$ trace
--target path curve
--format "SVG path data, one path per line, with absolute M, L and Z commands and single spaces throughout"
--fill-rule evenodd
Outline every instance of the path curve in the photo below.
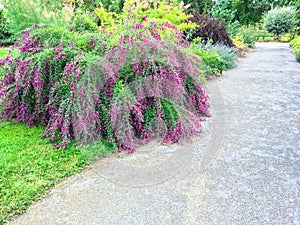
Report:
M 202 154 L 194 154 L 189 163 L 170 178 L 156 184 L 136 187 L 128 186 L 112 182 L 101 175 L 101 160 L 94 164 L 92 168 L 70 178 L 55 188 L 47 198 L 29 208 L 26 213 L 14 219 L 10 224 L 51 225 L 83 225 L 114 224 L 118 225 L 151 224 L 210 224 L 300 224 L 300 69 L 300 64 L 296 62 L 288 44 L 278 43 L 256 43 L 256 47 L 246 58 L 241 60 L 237 68 L 226 72 L 221 79 L 208 83 L 208 89 L 212 92 L 217 82 L 224 102 L 224 114 L 226 128 L 223 139 L 216 151 L 218 155 L 203 172 L 199 158 Z M 212 107 L 216 112 L 216 102 L 212 102 Z

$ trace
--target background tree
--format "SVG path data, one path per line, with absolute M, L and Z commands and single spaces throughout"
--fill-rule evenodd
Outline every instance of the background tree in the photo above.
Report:
M 235 19 L 239 21 L 242 25 L 254 24 L 260 21 L 263 16 L 263 14 L 273 8 L 278 7 L 292 5 L 298 6 L 300 9 L 300 1 L 298 0 L 233 0 L 232 3 L 232 10 L 235 11 Z
M 12 40 L 11 39 L 11 33 L 8 27 L 9 25 L 7 21 L 7 19 L 3 10 L 0 7 L 0 46 L 5 46 L 11 44 Z
M 183 1 L 185 5 L 190 4 L 191 4 L 191 7 L 189 7 L 189 10 L 193 12 L 196 11 L 200 13 L 208 13 L 211 9 L 213 5 L 214 1 L 215 0 L 183 0 Z
M 63 11 L 64 3 L 63 1 L 55 0 L 37 0 L 33 1 L 29 0 L 15 1 L 11 0 L 7 0 L 3 2 L 4 8 L 5 13 L 6 11 L 7 18 L 9 22 L 9 28 L 14 34 L 35 24 L 42 24 L 59 23 L 59 20 L 63 24 L 65 24 L 66 14 L 65 16 L 66 11 Z

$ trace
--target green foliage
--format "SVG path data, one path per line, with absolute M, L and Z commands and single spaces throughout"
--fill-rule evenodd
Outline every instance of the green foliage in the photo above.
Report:
M 300 64 L 300 51 L 296 51 L 295 54 L 296 59 Z
M 233 0 L 218 0 L 213 6 L 210 12 L 210 13 L 214 18 L 218 18 L 222 19 L 228 24 L 234 21 L 236 10 L 232 10 L 231 3 L 232 5 Z
M 84 32 L 86 31 L 91 32 L 96 31 L 97 27 L 96 25 L 97 23 L 97 18 L 91 13 L 90 12 L 79 9 L 76 11 L 75 11 L 72 17 L 71 27 L 70 25 L 71 30 L 78 32 Z
M 261 0 L 257 1 L 245 0 L 233 0 L 232 3 L 232 10 L 235 11 L 235 19 L 239 21 L 242 25 L 254 25 L 260 21 L 264 13 L 274 7 L 281 6 L 289 4 L 290 0 L 281 0 L 277 1 L 269 0 Z
M 244 26 L 242 27 L 241 27 L 237 35 L 238 35 L 242 36 L 243 40 L 244 43 L 249 47 L 253 47 L 255 44 L 256 37 L 254 28 L 250 26 Z
M 238 21 L 242 25 L 254 25 L 260 21 L 263 16 L 265 12 L 275 7 L 279 7 L 291 5 L 295 5 L 299 9 L 300 5 L 299 0 L 261 0 L 257 1 L 245 0 L 217 0 L 214 4 L 209 13 L 215 17 L 222 18 L 226 20 L 226 22 L 231 21 L 231 22 Z M 233 29 L 231 30 L 229 27 L 229 31 L 235 31 Z M 232 20 L 232 15 L 234 17 Z
M 269 32 L 279 37 L 280 34 L 286 33 L 295 28 L 296 21 L 295 19 L 296 13 L 296 9 L 293 7 L 282 7 L 280 8 L 276 8 L 272 10 L 271 10 L 265 15 L 264 20 L 264 28 Z
M 183 0 L 184 4 L 186 5 L 190 4 L 191 6 L 187 9 L 191 12 L 196 12 L 194 11 L 201 13 L 208 13 L 210 11 L 213 4 L 213 0 Z
M 62 6 L 61 1 L 57 0 L 48 1 L 40 0 L 33 1 L 29 0 L 24 0 L 20 1 L 5 1 L 5 8 L 8 20 L 9 20 L 9 28 L 14 35 L 18 35 L 20 31 L 29 27 L 35 24 L 57 24 L 59 23 L 64 26 L 68 24 L 67 16 L 68 12 Z
M 272 40 L 273 36 L 273 35 L 267 31 L 263 29 L 257 28 L 259 29 L 254 29 L 254 32 L 256 40 L 267 40 L 269 37 L 269 39 L 271 38 Z
M 100 0 L 100 1 L 103 5 L 106 10 L 110 12 L 120 13 L 122 11 L 125 1 L 126 0 Z
M 107 12 L 100 4 L 100 7 L 95 9 L 95 13 L 98 17 L 99 19 L 99 23 L 98 25 L 103 28 L 104 27 L 113 27 L 115 26 L 115 22 L 114 13 Z
M 297 37 L 290 42 L 290 44 L 295 54 L 296 59 L 299 63 L 300 61 L 300 36 Z
M 207 75 L 217 75 L 221 74 L 224 70 L 230 69 L 234 67 L 237 59 L 237 57 L 233 50 L 229 47 L 221 44 L 213 44 L 209 42 L 205 44 L 201 43 L 202 42 L 198 43 L 196 39 L 192 47 L 193 52 L 202 58 L 204 65 L 203 69 L 205 70 Z
M 8 55 L 8 51 L 9 53 L 8 49 L 0 49 L 0 59 L 3 58 Z
M 300 33 L 300 1 L 298 0 L 294 0 L 293 3 L 294 7 L 295 6 L 297 10 L 296 11 L 296 17 L 297 21 L 296 19 L 298 29 L 297 32 L 299 35 Z
M 3 10 L 0 9 L 0 46 L 6 46 L 12 44 L 13 40 L 11 36 L 12 36 L 11 32 L 9 28 L 9 24 L 7 20 L 6 16 Z
M 164 114 L 163 118 L 165 122 L 173 128 L 177 128 L 176 127 L 179 117 L 179 113 L 175 106 L 173 105 L 175 104 L 167 99 L 161 99 L 160 102 Z
M 128 20 L 138 22 L 142 21 L 149 25 L 153 22 L 160 24 L 168 22 L 177 27 L 181 30 L 191 29 L 196 27 L 196 25 L 188 21 L 189 15 L 185 14 L 184 9 L 180 7 L 177 3 L 167 4 L 158 4 L 151 8 L 144 8 L 147 7 L 143 4 L 137 6 L 134 1 L 127 1 L 124 5 L 122 13 L 116 14 L 115 12 L 111 12 L 105 9 L 104 5 L 100 4 L 99 7 L 95 8 L 94 13 L 84 12 L 80 10 L 74 14 L 73 23 L 74 30 L 82 32 L 83 31 L 100 31 L 104 29 L 108 32 L 119 33 L 126 30 L 130 29 L 128 26 Z M 115 46 L 116 42 L 117 41 L 113 41 Z M 168 34 L 168 28 L 166 32 Z
M 220 75 L 223 70 L 225 70 L 225 63 L 222 59 L 216 52 L 207 50 L 200 50 L 196 49 L 195 51 L 194 49 L 194 53 L 201 57 L 205 65 L 203 68 L 208 76 L 211 75 Z
M 180 7 L 177 1 L 171 1 L 171 3 L 167 4 L 163 2 L 159 4 L 157 2 L 153 2 L 152 8 L 144 4 L 136 5 L 135 1 L 129 0 L 124 4 L 123 13 L 119 16 L 123 19 L 133 18 L 137 21 L 142 21 L 145 17 L 145 16 L 149 19 L 154 19 L 157 23 L 162 23 L 167 21 L 176 26 L 181 30 L 191 29 L 196 27 L 196 25 L 190 22 L 187 22 L 190 16 L 184 12 L 184 8 Z
M 239 21 L 235 20 L 236 10 L 234 9 L 232 9 L 232 4 L 233 0 L 219 0 L 217 1 L 216 1 L 212 8 L 210 12 L 210 15 L 215 18 L 219 18 L 224 20 L 226 24 L 228 33 L 232 36 L 236 35 L 239 28 L 241 26 Z
M 172 24 L 177 26 L 180 30 L 184 30 L 197 27 L 195 26 L 197 25 L 190 23 L 192 22 L 186 22 L 190 16 L 184 13 L 184 9 L 177 6 L 177 5 L 173 5 L 161 4 L 156 8 L 147 10 L 143 12 L 136 11 L 142 16 L 146 16 L 149 18 L 153 18 L 161 22 L 169 21 Z
M 300 50 L 300 36 L 299 36 L 295 38 L 291 41 L 291 43 L 290 44 L 293 49 L 296 50 Z
M 122 11 L 124 4 L 125 1 L 123 0 L 69 0 L 69 6 L 70 4 L 75 12 L 79 10 L 82 11 L 88 12 L 92 12 L 101 4 L 105 9 L 106 10 L 110 12 L 120 13 Z

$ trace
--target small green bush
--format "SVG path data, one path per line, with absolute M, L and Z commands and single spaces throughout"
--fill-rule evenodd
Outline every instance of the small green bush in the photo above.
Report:
M 100 0 L 99 2 L 101 2 L 106 10 L 110 12 L 114 12 L 119 13 L 122 11 L 125 1 L 126 0 Z M 97 2 L 98 1 L 93 0 L 95 1 L 91 1 L 93 2 Z
M 298 38 L 293 39 L 290 43 L 291 47 L 292 47 L 295 54 L 296 59 L 299 63 L 300 61 L 300 36 L 296 37 Z
M 238 33 L 238 35 L 242 36 L 243 38 L 243 42 L 249 47 L 253 47 L 255 44 L 256 37 L 254 29 L 250 27 L 244 26 L 242 27 L 241 27 Z
M 206 75 L 217 75 L 221 74 L 224 69 L 225 71 L 225 63 L 223 59 L 214 51 L 206 50 L 195 49 L 194 52 L 196 54 L 201 57 L 202 61 L 203 59 L 204 64 L 201 68 L 205 70 Z
M 9 51 L 8 49 L 0 49 L 0 59 L 6 57 L 8 55 Z
M 282 34 L 286 33 L 295 28 L 296 20 L 296 9 L 293 7 L 287 6 L 289 7 L 274 8 L 276 9 L 271 10 L 265 15 L 264 20 L 264 28 L 269 32 L 277 36 L 278 37 Z
M 232 48 L 228 46 L 220 44 L 221 43 L 213 44 L 209 42 L 205 44 L 203 43 L 198 43 L 193 45 L 193 52 L 202 58 L 204 65 L 201 65 L 206 72 L 207 75 L 216 75 L 220 74 L 225 70 L 235 67 L 236 63 L 237 56 Z
M 296 37 L 296 38 L 292 40 L 290 44 L 293 49 L 296 50 L 300 50 L 300 36 Z

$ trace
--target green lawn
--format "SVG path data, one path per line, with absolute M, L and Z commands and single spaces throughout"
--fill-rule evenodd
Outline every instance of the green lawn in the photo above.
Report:
M 0 48 L 0 59 L 3 58 L 8 55 L 9 51 L 9 48 Z M 17 50 L 12 50 L 13 56 L 16 57 L 18 56 L 20 52 Z
M 290 41 L 288 35 L 284 35 L 282 36 L 281 36 L 279 40 L 277 40 L 273 37 L 267 36 L 269 37 L 259 37 L 258 36 L 257 41 L 266 42 L 273 41 L 288 42 Z
M 84 160 L 81 152 L 79 148 L 71 147 L 66 150 L 62 150 L 54 149 L 50 143 L 39 137 L 43 134 L 44 128 L 34 127 L 27 127 L 22 124 L 11 124 L 8 122 L 2 122 L 0 125 L 0 224 L 7 222 L 12 215 L 18 214 L 23 212 L 29 204 L 43 196 L 47 190 L 64 177 L 81 171 L 84 165 Z
M 0 49 L 0 59 L 8 55 L 8 51 L 10 51 L 6 48 L 2 49 Z
M 40 127 L 28 127 L 23 124 L 6 121 L 0 122 L 0 225 L 4 224 L 9 221 L 12 216 L 19 214 L 25 211 L 30 204 L 44 196 L 47 190 L 64 178 L 73 174 L 81 171 L 90 163 L 99 158 L 109 155 L 114 152 L 111 146 L 105 145 L 101 142 L 90 144 L 83 147 L 74 147 L 71 145 L 65 150 L 54 148 L 48 140 L 40 138 L 46 128 Z

